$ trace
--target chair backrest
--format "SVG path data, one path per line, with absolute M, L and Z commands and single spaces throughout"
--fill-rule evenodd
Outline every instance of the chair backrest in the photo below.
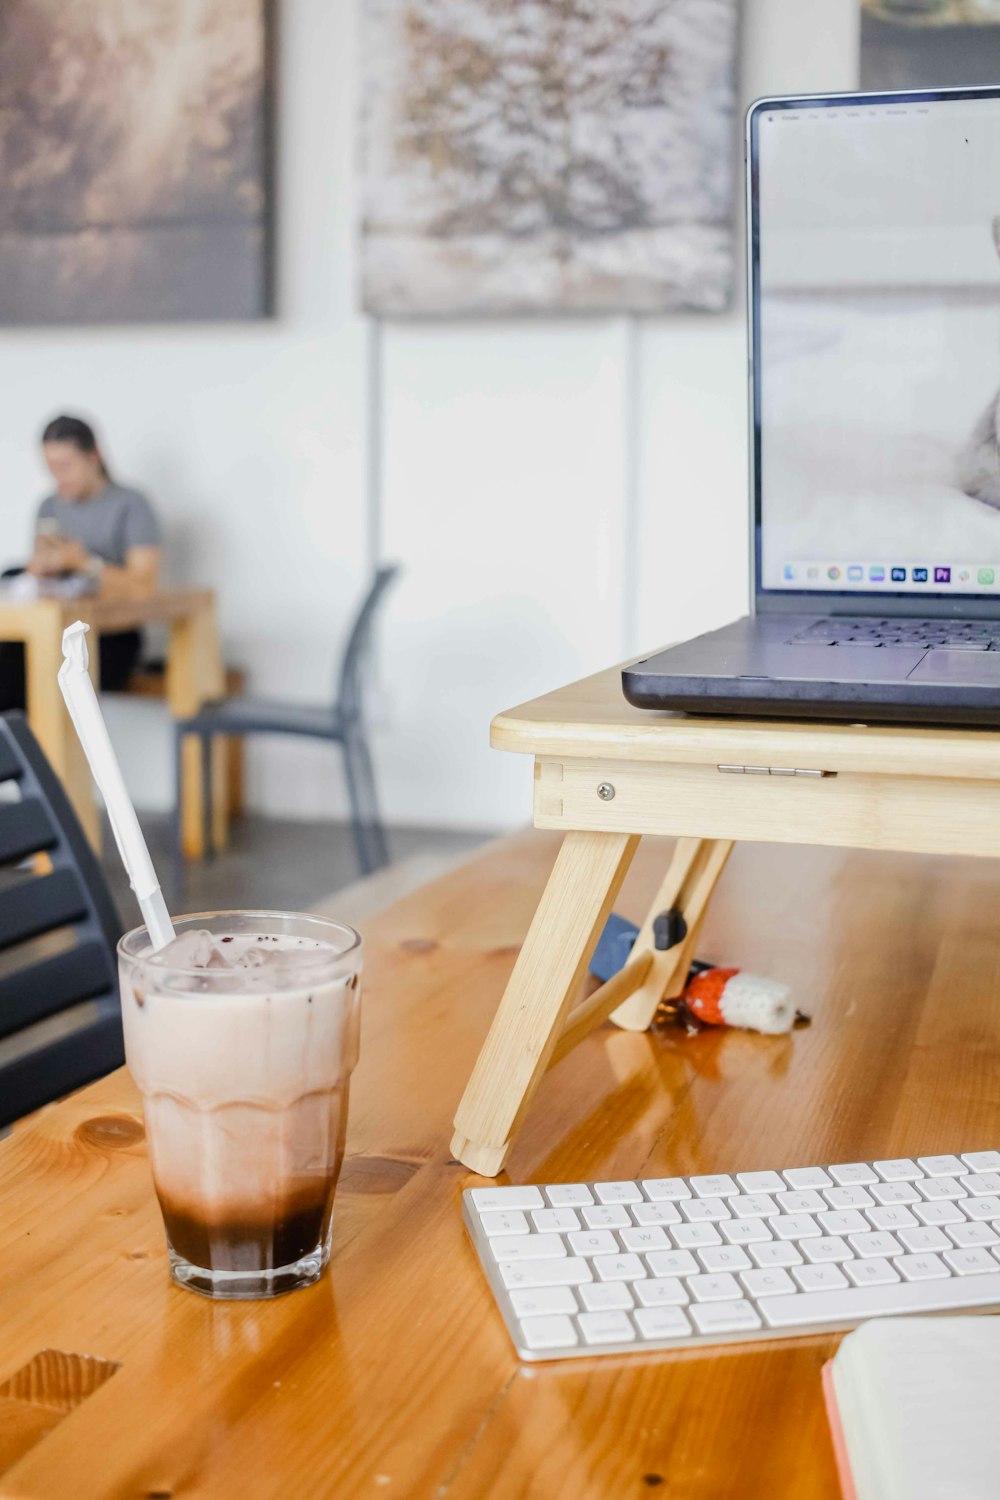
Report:
M 122 928 L 102 871 L 63 789 L 20 712 L 0 715 L 0 783 L 14 783 L 21 798 L 0 803 L 0 987 L 0 1127 L 121 1064 L 124 1060 L 115 950 Z M 40 874 L 30 856 L 47 855 L 51 870 Z
M 359 609 L 350 631 L 339 669 L 336 705 L 346 722 L 356 721 L 361 717 L 364 685 L 364 673 L 369 659 L 373 628 L 377 610 L 389 587 L 400 573 L 399 565 L 391 564 L 377 569 L 368 592 Z

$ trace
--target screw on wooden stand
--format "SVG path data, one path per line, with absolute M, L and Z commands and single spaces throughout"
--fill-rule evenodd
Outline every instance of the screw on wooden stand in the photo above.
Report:
M 608 801 L 613 800 L 616 794 L 614 785 L 607 782 L 601 782 L 597 788 L 597 795 L 603 801 Z

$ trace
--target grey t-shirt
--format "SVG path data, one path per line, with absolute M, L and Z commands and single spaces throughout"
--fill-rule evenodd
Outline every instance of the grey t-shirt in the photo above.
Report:
M 37 520 L 55 519 L 60 535 L 77 540 L 89 551 L 112 565 L 123 566 L 128 549 L 135 547 L 160 545 L 161 539 L 160 526 L 149 501 L 139 492 L 110 481 L 99 493 L 86 500 L 66 501 L 53 494 L 42 501 Z

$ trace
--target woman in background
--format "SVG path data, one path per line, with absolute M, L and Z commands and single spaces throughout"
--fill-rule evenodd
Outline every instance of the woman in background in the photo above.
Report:
M 83 574 L 89 576 L 101 597 L 137 600 L 156 591 L 161 560 L 160 527 L 149 501 L 139 492 L 116 483 L 111 477 L 91 426 L 79 418 L 63 415 L 49 422 L 42 435 L 42 454 L 55 483 L 55 491 L 43 500 L 38 512 L 34 551 L 26 571 L 40 578 Z M 102 688 L 113 690 L 124 687 L 138 660 L 142 642 L 138 630 L 100 636 L 100 680 Z M 24 647 L 19 643 L 0 644 L 0 711 L 25 707 Z

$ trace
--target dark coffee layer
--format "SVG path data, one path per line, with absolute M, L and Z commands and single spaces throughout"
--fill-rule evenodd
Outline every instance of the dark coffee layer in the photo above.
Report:
M 248 1272 L 268 1270 L 292 1264 L 325 1243 L 331 1222 L 336 1176 L 325 1182 L 314 1195 L 297 1194 L 295 1198 L 279 1206 L 277 1214 L 265 1217 L 244 1215 L 208 1220 L 189 1209 L 161 1197 L 160 1204 L 169 1243 L 175 1252 L 194 1265 L 213 1271 Z

